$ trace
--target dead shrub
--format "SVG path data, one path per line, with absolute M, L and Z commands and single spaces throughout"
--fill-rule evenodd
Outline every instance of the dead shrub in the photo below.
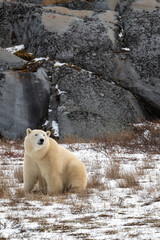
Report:
M 92 146 L 93 148 L 104 152 L 108 150 L 108 148 L 112 148 L 114 146 L 118 146 L 126 148 L 131 151 L 136 150 L 134 149 L 139 150 L 144 152 L 155 153 L 159 154 L 160 152 L 159 144 L 160 140 L 160 122 L 158 121 L 156 122 L 144 122 L 140 124 L 135 124 L 133 125 L 129 128 L 116 134 L 111 133 L 106 136 L 103 136 L 94 140 Z
M 58 4 L 62 3 L 66 3 L 72 0 L 43 0 L 43 4 L 46 5 Z
M 11 197 L 11 193 L 9 187 L 8 188 L 7 184 L 5 180 L 1 178 L 0 181 L 0 198 L 10 198 Z
M 58 141 L 60 144 L 71 144 L 78 143 L 82 143 L 86 142 L 84 139 L 75 137 L 76 136 L 72 136 L 66 135 L 63 139 Z
M 106 177 L 112 179 L 119 179 L 121 178 L 120 173 L 120 165 L 118 161 L 114 160 L 110 162 L 110 164 L 106 170 Z
M 87 188 L 92 188 L 90 189 L 95 188 L 101 188 L 105 185 L 104 184 L 103 185 L 101 181 L 101 177 L 98 173 L 97 175 L 92 175 L 89 180 L 87 184 Z
M 139 186 L 139 182 L 135 179 L 137 179 L 137 174 L 133 172 L 124 172 L 119 175 L 121 175 L 121 179 L 119 183 L 119 187 L 122 188 L 128 188 L 137 187 Z
M 19 50 L 14 53 L 15 55 L 27 61 L 30 61 L 34 59 L 34 55 L 30 53 L 27 53 L 25 49 L 21 49 L 23 50 Z
M 136 180 L 138 176 L 138 173 L 131 171 L 129 172 L 120 170 L 120 163 L 118 161 L 114 160 L 112 161 L 111 161 L 109 166 L 106 170 L 106 177 L 115 180 L 119 179 L 118 183 L 119 187 L 124 188 L 134 187 L 139 186 L 139 184 L 137 180 Z
M 17 168 L 14 172 L 14 176 L 18 181 L 19 183 L 23 183 L 23 169 L 24 168 L 21 167 Z
M 15 195 L 17 198 L 22 198 L 26 197 L 26 194 L 23 189 L 17 189 Z

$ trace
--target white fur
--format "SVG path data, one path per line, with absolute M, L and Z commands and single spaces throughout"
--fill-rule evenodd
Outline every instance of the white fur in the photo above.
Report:
M 45 132 L 41 130 L 35 130 L 27 129 L 27 135 L 25 138 L 24 145 L 25 149 L 24 162 L 23 175 L 24 173 L 24 188 L 25 192 L 31 192 L 36 182 L 39 181 L 39 186 L 42 191 L 51 194 L 61 193 L 65 191 L 75 192 L 79 192 L 85 189 L 87 182 L 86 169 L 83 163 L 78 159 L 69 151 L 60 145 L 50 137 L 50 131 Z

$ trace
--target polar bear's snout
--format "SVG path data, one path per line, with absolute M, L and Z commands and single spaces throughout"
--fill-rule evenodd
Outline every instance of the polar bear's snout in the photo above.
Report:
M 44 143 L 44 139 L 42 137 L 39 141 L 39 145 L 42 145 Z
M 42 136 L 39 136 L 38 140 L 37 138 L 37 144 L 39 145 L 43 145 L 44 141 L 44 138 Z

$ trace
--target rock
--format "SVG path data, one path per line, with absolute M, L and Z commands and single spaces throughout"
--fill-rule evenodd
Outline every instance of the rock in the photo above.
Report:
M 62 62 L 69 62 L 76 65 L 99 74 L 107 75 L 108 73 L 113 71 L 113 51 L 117 51 L 120 46 L 118 39 L 118 27 L 117 12 L 113 11 L 103 11 L 99 13 L 87 10 L 81 11 L 72 10 L 62 7 L 58 7 L 48 6 L 38 10 L 31 14 L 27 20 L 29 28 L 25 29 L 26 35 L 24 39 L 25 45 L 29 52 L 31 52 L 38 56 L 49 56 Z
M 3 135 L 9 137 L 9 132 L 13 138 L 21 137 L 26 127 L 36 127 L 48 116 L 49 124 L 45 127 L 51 129 L 54 123 L 59 122 L 60 138 L 70 135 L 86 139 L 94 138 L 110 132 L 117 132 L 125 128 L 131 123 L 146 117 L 142 104 L 154 115 L 160 117 L 160 86 L 159 82 L 160 76 L 160 50 L 159 46 L 160 38 L 160 17 L 160 0 L 97 0 L 90 2 L 81 0 L 60 4 L 62 6 L 53 6 L 50 0 L 28 0 L 8 1 L 4 2 L 0 0 L 0 46 L 5 47 L 17 44 L 25 44 L 26 49 L 37 57 L 49 57 L 50 61 L 28 64 L 25 70 L 36 72 L 30 73 L 3 71 L 12 68 L 12 64 L 19 65 L 19 60 L 8 56 L 1 48 L 0 67 L 1 74 L 0 79 L 0 100 L 2 104 L 0 108 L 0 125 L 2 118 L 8 120 L 3 122 L 1 129 Z M 49 89 L 48 76 L 52 76 L 52 64 L 55 59 L 69 64 L 60 68 L 56 68 L 52 79 L 53 83 Z M 27 96 L 29 91 L 33 92 L 33 104 Z M 43 112 L 40 111 L 39 98 L 42 92 L 42 104 Z M 16 133 L 15 121 L 21 126 Z M 5 112 L 9 104 L 9 115 Z M 72 69 L 72 64 L 77 65 L 76 69 Z M 37 87 L 36 82 L 40 82 L 40 88 Z M 23 99 L 22 88 L 26 97 Z M 21 123 L 19 115 L 23 116 Z M 49 113 L 46 112 L 49 104 Z M 45 87 L 43 90 L 43 82 L 45 82 Z M 49 103 L 49 90 L 51 95 Z M 34 121 L 31 123 L 31 115 Z M 92 72 L 81 70 L 81 68 Z M 35 116 L 33 109 L 36 109 Z
M 0 71 L 5 71 L 9 69 L 15 68 L 19 68 L 23 66 L 23 65 L 27 62 L 18 57 L 13 54 L 10 53 L 0 47 Z
M 116 8 L 117 4 L 119 1 L 120 0 L 99 0 L 101 1 L 97 0 L 95 2 L 94 0 L 93 9 L 97 9 L 98 11 L 98 9 L 103 10 L 113 10 L 113 12 Z
M 116 8 L 115 6 L 116 11 L 117 9 L 120 14 L 120 16 L 124 14 L 130 6 L 131 4 L 134 0 L 119 0 L 117 3 Z
M 158 77 L 154 77 L 142 78 L 140 76 L 135 68 L 135 65 L 130 62 L 130 60 L 121 60 L 117 57 L 115 60 L 115 65 L 114 78 L 113 76 L 114 81 L 117 84 L 133 93 L 142 102 L 148 111 L 148 112 L 152 113 L 152 117 L 156 117 L 154 116 L 160 117 L 160 82 Z
M 15 1 L 16 2 L 8 1 L 4 2 L 3 0 L 0 0 L 0 33 L 1 31 L 0 40 L 0 46 L 3 48 L 12 46 L 22 44 L 24 35 L 25 35 L 24 29 L 26 28 L 27 24 L 27 15 L 34 11 L 35 7 L 33 4 L 19 3 Z
M 152 114 L 154 116 L 160 117 L 160 53 L 160 49 L 159 45 L 160 41 L 160 3 L 155 0 L 138 0 L 134 1 L 127 1 L 130 2 L 125 11 L 122 11 L 122 21 L 124 28 L 124 45 L 130 49 L 127 54 L 127 59 L 124 53 L 123 59 L 121 54 L 114 57 L 115 61 L 114 76 L 110 78 L 121 86 L 127 89 L 137 96 L 144 103 L 146 107 Z
M 60 6 L 74 10 L 93 10 L 94 8 L 94 2 L 96 1 L 90 1 L 80 0 L 76 1 L 78 0 L 69 1 L 67 2 L 66 0 L 66 2 L 62 0 L 61 3 L 58 3 L 58 0 L 56 5 L 59 6 Z
M 47 81 L 47 76 L 43 68 L 39 68 L 37 73 L 22 72 L 7 71 L 9 72 L 0 72 L 0 103 L 1 101 L 0 108 L 0 131 L 2 135 L 6 138 L 12 139 L 23 138 L 25 135 L 25 130 L 29 127 L 33 129 L 38 127 L 42 122 L 46 116 L 48 111 L 49 100 L 50 88 L 50 84 L 48 80 Z
M 145 78 L 156 77 L 160 77 L 160 58 L 159 60 L 160 53 L 160 49 L 159 45 L 160 41 L 160 3 L 155 0 L 135 0 L 137 1 L 132 1 L 132 3 L 125 13 L 122 16 L 122 21 L 124 28 L 124 45 L 130 49 L 130 58 L 135 65 L 136 69 L 141 77 Z
M 74 10 L 112 10 L 114 11 L 119 0 L 101 0 L 89 1 L 79 0 L 77 1 L 71 1 L 65 2 L 61 1 L 63 2 L 59 4 L 55 4 L 61 6 Z
M 54 85 L 58 88 L 59 96 L 59 102 L 57 112 L 60 136 L 61 140 L 67 136 L 73 136 L 77 138 L 88 139 L 99 137 L 106 135 L 111 132 L 115 133 L 127 127 L 130 123 L 137 122 L 145 118 L 145 114 L 142 107 L 140 106 L 138 102 L 131 93 L 119 87 L 103 78 L 101 78 L 89 72 L 83 70 L 79 71 L 64 65 L 64 66 L 55 69 L 54 78 Z

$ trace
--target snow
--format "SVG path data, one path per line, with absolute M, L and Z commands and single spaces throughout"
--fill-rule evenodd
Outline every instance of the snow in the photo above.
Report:
M 47 119 L 44 124 L 43 125 L 43 126 L 47 126 L 49 122 Z
M 121 32 L 118 34 L 121 39 L 123 37 L 123 33 Z
M 14 53 L 17 51 L 21 50 L 25 48 L 23 44 L 22 44 L 20 45 L 19 45 L 11 47 L 5 48 L 5 50 L 13 54 Z
M 66 65 L 66 63 L 61 63 L 57 61 L 56 61 L 54 65 L 54 67 L 60 67 L 64 65 Z
M 53 120 L 52 123 L 52 128 L 54 131 L 54 135 L 55 137 L 59 137 L 59 127 L 57 122 Z
M 130 49 L 126 47 L 121 49 L 125 51 L 130 51 Z
M 67 92 L 65 91 L 61 91 L 59 88 L 58 84 L 56 84 L 55 89 L 56 89 L 58 93 L 57 92 L 58 95 L 65 94 Z
M 7 182 L 8 186 L 7 188 L 11 190 L 13 196 L 7 197 L 2 197 L 0 192 L 0 238 L 13 239 L 52 239 L 56 240 L 61 239 L 69 240 L 84 239 L 106 240 L 125 239 L 142 239 L 147 240 L 151 239 L 160 240 L 160 159 L 160 155 L 156 153 L 144 152 L 137 149 L 131 150 L 124 147 L 117 146 L 107 147 L 105 150 L 95 143 L 87 143 L 65 144 L 62 145 L 71 151 L 86 165 L 88 176 L 88 186 L 85 192 L 80 194 L 68 194 L 56 196 L 40 195 L 37 193 L 20 197 L 16 197 L 16 190 L 23 190 L 23 183 L 20 183 L 16 177 L 15 172 L 18 169 L 22 169 L 23 163 L 23 144 L 12 141 L 4 142 L 0 141 L 0 187 L 2 183 L 2 179 Z M 112 161 L 114 170 L 119 163 L 120 171 L 125 172 L 134 173 L 135 177 L 139 184 L 134 186 L 120 187 L 120 183 L 122 179 L 107 177 L 107 171 L 111 166 Z M 99 180 L 99 185 L 96 185 L 90 188 L 91 178 Z M 57 122 L 53 122 L 53 128 L 58 128 Z
M 49 57 L 45 58 L 46 57 L 40 57 L 38 58 L 34 58 L 34 60 L 35 62 L 45 60 L 49 60 Z

